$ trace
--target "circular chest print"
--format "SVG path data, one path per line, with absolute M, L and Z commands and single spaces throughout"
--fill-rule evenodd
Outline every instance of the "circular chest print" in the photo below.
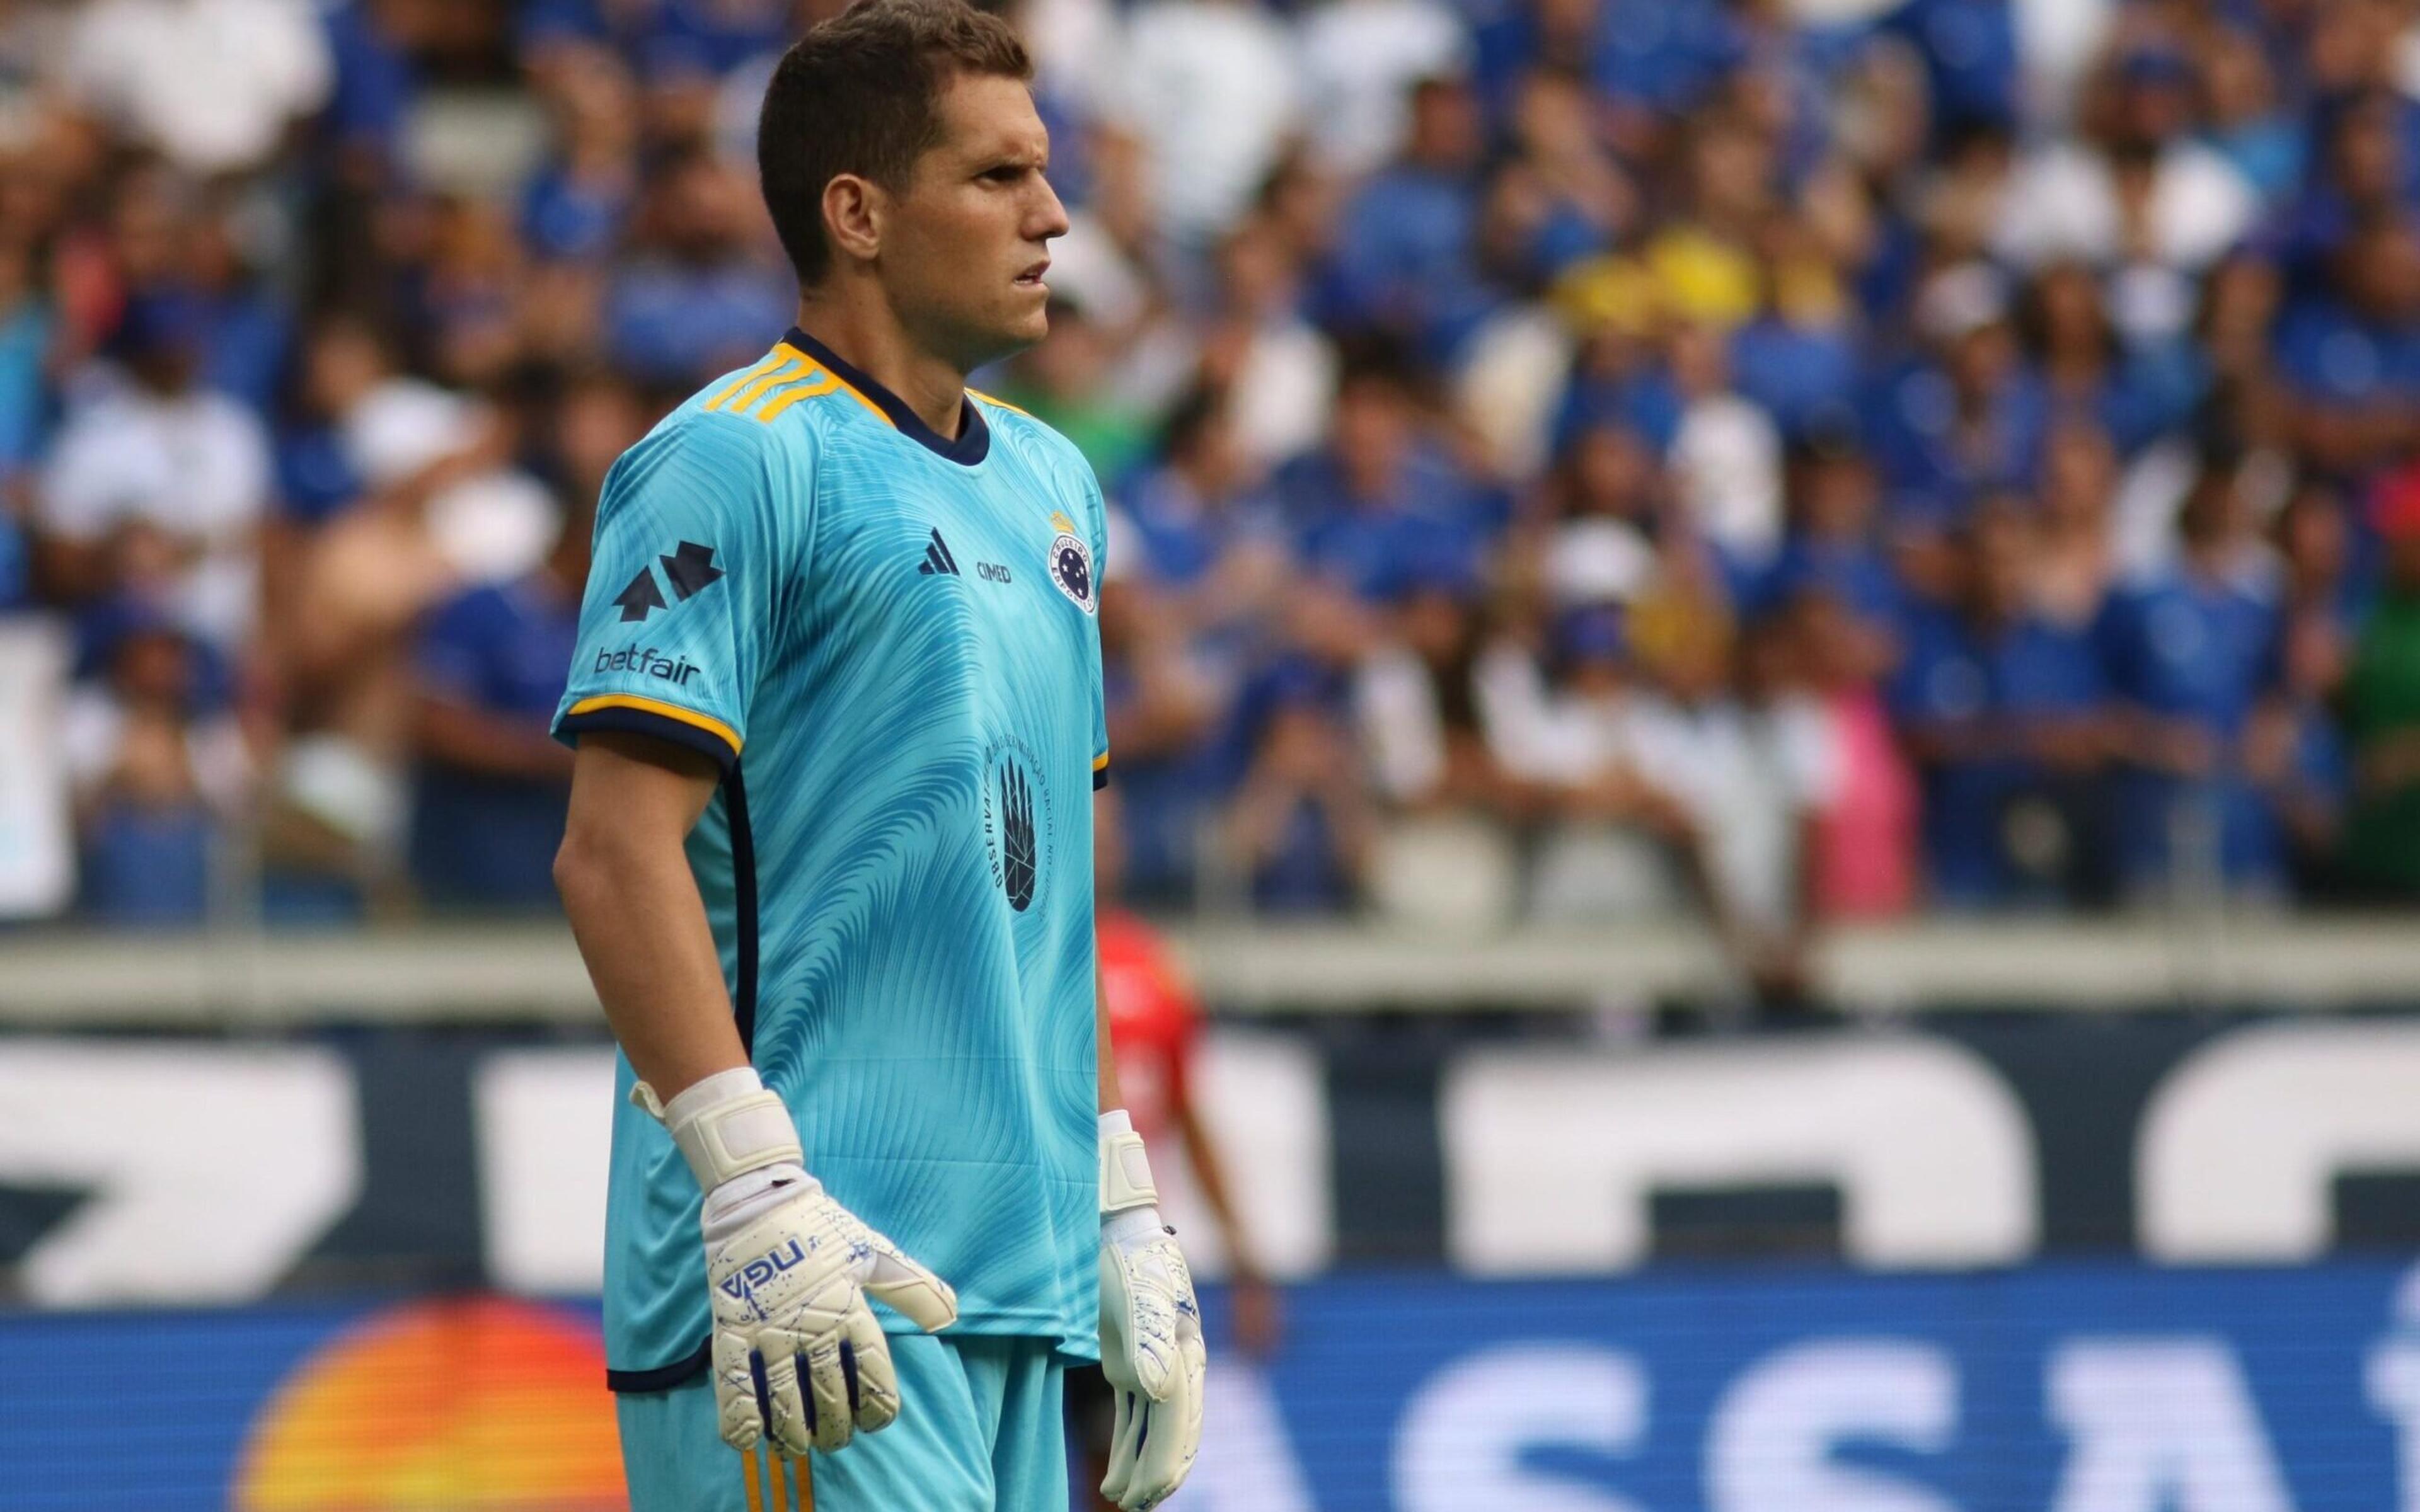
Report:
M 984 764 L 981 808 L 986 854 L 994 885 L 1000 887 L 1013 910 L 1021 913 L 1030 908 L 1037 892 L 1040 868 L 1052 838 L 1053 819 L 1048 793 L 1038 777 L 1039 764 L 1031 748 L 1014 736 L 994 742 L 986 752 Z

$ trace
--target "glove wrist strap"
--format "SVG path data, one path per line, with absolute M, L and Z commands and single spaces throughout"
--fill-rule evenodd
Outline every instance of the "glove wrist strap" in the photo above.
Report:
M 1100 1212 L 1105 1216 L 1156 1205 L 1157 1197 L 1140 1136 L 1129 1131 L 1110 1132 L 1105 1130 L 1099 1143 L 1100 1182 Z
M 737 1176 L 780 1164 L 803 1165 L 802 1149 L 789 1110 L 778 1095 L 764 1088 L 753 1067 L 738 1067 L 707 1076 L 665 1103 L 643 1082 L 633 1087 L 631 1101 L 664 1123 L 704 1191 L 711 1192 Z

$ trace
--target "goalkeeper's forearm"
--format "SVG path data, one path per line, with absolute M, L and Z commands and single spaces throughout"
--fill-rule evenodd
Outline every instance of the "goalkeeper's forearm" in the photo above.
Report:
M 1125 1105 L 1118 1079 L 1096 942 L 1095 959 L 1096 1070 L 1097 1085 L 1096 1110 L 1105 1113 L 1123 1109 Z
M 554 877 L 578 944 L 612 1029 L 638 1075 L 667 1101 L 710 1074 L 746 1064 L 714 940 L 682 843 L 715 791 L 717 773 L 706 759 L 644 737 L 592 733 L 583 736 L 575 762 L 566 837 L 555 862 Z

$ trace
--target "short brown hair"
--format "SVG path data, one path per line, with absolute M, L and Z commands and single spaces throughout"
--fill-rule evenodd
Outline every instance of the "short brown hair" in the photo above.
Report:
M 761 190 L 772 222 L 803 286 L 821 280 L 832 261 L 820 213 L 824 189 L 835 176 L 853 173 L 892 189 L 904 183 L 916 160 L 939 140 L 939 100 L 946 86 L 961 73 L 1031 79 L 1033 69 L 1024 46 L 1007 22 L 957 0 L 862 0 L 836 17 L 814 27 L 783 54 L 767 89 L 759 118 L 757 148 Z

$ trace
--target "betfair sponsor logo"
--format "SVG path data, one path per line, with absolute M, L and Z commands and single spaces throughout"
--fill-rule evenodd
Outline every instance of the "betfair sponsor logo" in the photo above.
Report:
M 676 687 L 685 687 L 701 669 L 685 657 L 675 657 L 644 646 L 632 646 L 617 651 L 598 650 L 594 670 L 597 673 L 625 671 L 666 682 Z

